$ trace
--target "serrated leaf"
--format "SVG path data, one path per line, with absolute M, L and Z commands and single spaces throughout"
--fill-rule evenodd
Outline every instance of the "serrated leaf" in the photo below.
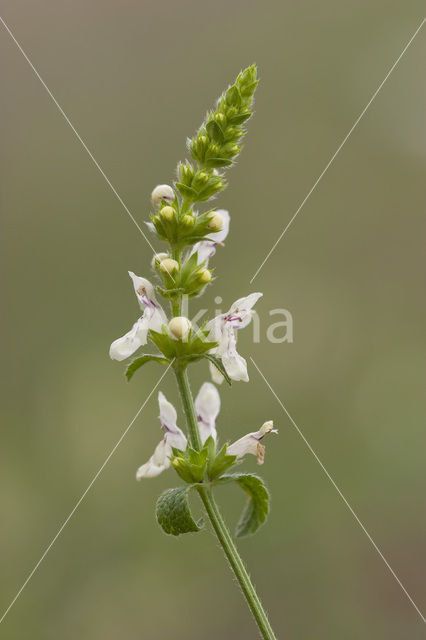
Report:
M 234 481 L 249 495 L 249 499 L 237 524 L 235 534 L 238 538 L 255 533 L 260 526 L 265 522 L 269 511 L 269 494 L 261 478 L 252 474 L 233 474 L 221 477 L 220 482 Z
M 229 385 L 231 386 L 232 382 L 231 379 L 225 369 L 221 360 L 215 356 L 211 354 L 206 353 L 202 356 L 212 362 L 213 364 L 218 370 L 224 378 Z
M 145 354 L 133 360 L 128 366 L 125 373 L 126 377 L 128 381 L 133 377 L 134 373 L 146 363 L 150 361 L 165 365 L 169 364 L 169 360 L 161 356 L 156 355 L 152 354 Z
M 202 520 L 196 522 L 193 518 L 190 511 L 188 500 L 188 495 L 193 485 L 169 489 L 162 493 L 157 502 L 156 509 L 156 516 L 158 522 L 166 534 L 177 536 L 184 533 L 197 532 L 202 528 Z

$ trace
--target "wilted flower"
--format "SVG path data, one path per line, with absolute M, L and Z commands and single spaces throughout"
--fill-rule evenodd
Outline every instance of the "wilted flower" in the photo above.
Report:
M 248 296 L 237 300 L 231 307 L 227 313 L 219 315 L 207 323 L 206 328 L 209 332 L 208 339 L 219 343 L 218 345 L 212 352 L 216 357 L 220 358 L 225 369 L 230 378 L 237 381 L 248 381 L 247 364 L 245 360 L 236 350 L 236 339 L 235 330 L 246 327 L 251 321 L 253 314 L 252 308 L 257 301 L 262 295 L 262 293 L 253 293 Z M 212 365 L 211 370 L 214 381 L 219 382 L 223 381 L 221 376 L 220 380 Z
M 133 272 L 129 272 L 140 306 L 143 311 L 142 315 L 136 322 L 128 333 L 114 341 L 111 345 L 109 354 L 111 358 L 120 361 L 125 359 L 132 355 L 139 347 L 147 343 L 147 334 L 150 329 L 160 331 L 163 324 L 167 324 L 167 318 L 161 306 L 158 302 L 155 295 L 153 286 L 147 279 L 137 276 Z
M 273 429 L 273 421 L 268 421 L 263 424 L 259 431 L 250 433 L 244 436 L 232 444 L 228 446 L 226 451 L 228 455 L 234 455 L 240 458 L 247 454 L 256 455 L 258 464 L 264 464 L 265 447 L 260 442 L 264 436 L 270 433 L 279 433 Z
M 191 255 L 197 252 L 198 260 L 198 264 L 205 262 L 215 254 L 217 245 L 223 243 L 229 232 L 230 216 L 228 211 L 224 210 L 219 210 L 214 213 L 219 215 L 222 219 L 221 229 L 216 232 L 209 233 L 208 237 L 212 240 L 204 240 L 199 242 L 194 245 L 191 251 Z
M 177 426 L 177 416 L 176 411 L 172 404 L 168 402 L 163 393 L 159 392 L 158 400 L 159 402 L 161 427 L 166 432 L 164 437 L 157 446 L 153 454 L 146 463 L 137 470 L 136 477 L 139 480 L 143 478 L 155 477 L 171 465 L 170 458 L 172 454 L 172 448 L 176 448 L 182 450 L 186 449 L 187 444 L 187 440 L 184 434 Z

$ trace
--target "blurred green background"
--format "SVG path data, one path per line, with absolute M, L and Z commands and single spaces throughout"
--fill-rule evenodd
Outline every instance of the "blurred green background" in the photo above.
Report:
M 1 14 L 138 221 L 148 218 L 150 193 L 155 184 L 172 181 L 177 161 L 185 156 L 185 137 L 193 133 L 208 108 L 242 67 L 257 61 L 261 80 L 246 147 L 218 203 L 233 215 L 229 239 L 213 260 L 218 279 L 196 306 L 213 305 L 215 296 L 222 295 L 224 307 L 252 290 L 261 290 L 262 341 L 252 346 L 250 329 L 240 336 L 241 352 L 254 358 L 420 608 L 425 609 L 425 366 L 424 229 L 425 113 L 424 67 L 426 32 L 424 27 L 252 286 L 248 281 L 421 21 L 424 7 L 420 1 L 199 2 L 3 0 Z M 157 367 L 147 367 L 126 385 L 122 365 L 108 359 L 109 344 L 130 327 L 138 312 L 127 270 L 148 276 L 151 252 L 3 27 L 0 31 L 2 176 L 2 421 L 1 486 L 2 537 L 1 608 L 5 609 L 161 374 Z M 160 436 L 156 397 L 152 398 L 0 627 L 0 636 L 11 640 L 96 639 L 254 639 L 258 635 L 215 540 L 208 532 L 171 539 L 160 533 L 152 512 L 159 492 L 178 483 L 173 471 L 138 485 L 134 470 L 148 458 Z M 424 624 L 252 365 L 249 383 L 222 389 L 221 437 L 234 438 L 273 418 L 281 434 L 269 440 L 262 474 L 273 493 L 270 521 L 255 537 L 241 541 L 240 548 L 280 638 L 423 639 Z M 294 317 L 294 344 L 270 345 L 265 338 L 269 308 L 287 307 Z M 235 523 L 244 500 L 236 488 L 217 496 L 229 519 Z M 177 404 L 175 382 L 170 374 L 160 388 Z M 195 391 L 207 375 L 207 367 L 197 364 L 192 375 Z M 255 460 L 248 460 L 244 468 L 256 470 Z

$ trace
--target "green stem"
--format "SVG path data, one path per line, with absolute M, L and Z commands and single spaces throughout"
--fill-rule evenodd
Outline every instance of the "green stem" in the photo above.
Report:
M 204 486 L 199 486 L 198 491 L 202 500 L 215 532 L 240 586 L 261 633 L 265 640 L 276 640 L 275 636 L 267 616 L 249 576 L 244 564 L 239 554 L 217 505 L 211 489 Z
M 276 640 L 274 633 L 254 587 L 216 503 L 211 488 L 201 485 L 197 489 L 215 532 L 239 584 L 262 635 L 265 640 Z M 198 427 L 198 422 L 186 368 L 182 369 L 178 364 L 174 367 L 186 417 L 192 446 L 197 450 L 201 450 L 201 442 Z
M 192 447 L 199 451 L 202 447 L 198 427 L 198 422 L 192 395 L 189 384 L 188 374 L 186 368 L 181 368 L 177 362 L 175 368 L 175 372 L 186 418 Z

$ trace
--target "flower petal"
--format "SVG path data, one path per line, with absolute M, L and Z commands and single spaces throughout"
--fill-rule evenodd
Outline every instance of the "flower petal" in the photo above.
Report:
M 259 441 L 266 435 L 272 432 L 277 434 L 277 431 L 273 429 L 273 421 L 268 421 L 263 424 L 259 431 L 250 433 L 244 436 L 231 445 L 227 447 L 227 455 L 234 455 L 240 458 L 247 454 L 256 455 L 258 464 L 263 464 L 265 447 Z
M 187 445 L 187 440 L 184 434 L 176 425 L 177 416 L 176 411 L 172 404 L 167 400 L 162 392 L 159 392 L 158 400 L 159 401 L 161 426 L 166 430 L 165 436 L 157 446 L 153 454 L 146 463 L 139 468 L 135 477 L 139 480 L 143 478 L 154 477 L 160 474 L 161 472 L 170 467 L 171 462 L 170 458 L 172 455 L 172 448 L 185 450 Z
M 167 318 L 161 306 L 156 300 L 154 287 L 149 281 L 144 278 L 137 276 L 132 272 L 129 271 L 140 306 L 143 311 L 142 317 L 138 319 L 129 332 L 112 343 L 110 349 L 110 357 L 119 361 L 123 360 L 131 355 L 141 346 L 147 343 L 147 334 L 149 329 L 160 331 L 163 324 L 167 324 Z
M 215 425 L 220 409 L 220 397 L 216 388 L 213 384 L 206 382 L 201 387 L 195 401 L 195 407 L 198 419 L 198 423 L 202 444 L 206 441 L 209 436 L 212 436 L 216 442 L 217 437 L 217 433 Z
M 239 299 L 235 301 L 229 310 L 227 316 L 235 317 L 239 319 L 239 325 L 235 328 L 243 328 L 247 326 L 250 322 L 252 318 L 252 308 L 259 299 L 263 294 L 259 292 L 255 292 Z
M 109 354 L 112 359 L 122 361 L 130 356 L 141 346 L 147 343 L 147 334 L 149 327 L 145 315 L 138 319 L 129 332 L 128 332 L 123 336 L 117 339 L 111 344 Z
M 212 257 L 216 253 L 215 244 L 211 242 L 205 241 L 200 241 L 194 245 L 191 251 L 190 256 L 197 252 L 197 264 L 199 265 L 203 263 L 208 261 L 208 259 Z
M 209 234 L 209 238 L 211 238 L 215 243 L 219 243 L 224 241 L 229 233 L 230 219 L 230 215 L 228 211 L 220 209 L 215 212 L 222 216 L 223 220 L 223 225 L 221 230 L 217 232 Z
M 213 382 L 219 385 L 223 383 L 224 378 L 223 376 L 217 368 L 212 362 L 209 362 L 209 368 L 211 376 Z
M 153 306 L 157 308 L 161 308 L 156 299 L 154 286 L 150 282 L 150 281 L 133 273 L 134 272 L 129 271 L 128 273 L 132 280 L 134 288 L 140 307 L 144 310 L 148 307 Z
M 225 210 L 218 210 L 217 213 L 221 215 L 223 219 L 223 226 L 221 231 L 208 234 L 209 240 L 199 242 L 194 245 L 190 253 L 191 256 L 197 251 L 197 263 L 200 264 L 206 262 L 216 254 L 216 245 L 222 243 L 229 233 L 230 217 L 229 212 Z
M 221 358 L 224 367 L 227 373 L 232 380 L 239 381 L 243 381 L 248 382 L 249 380 L 247 369 L 247 362 L 236 350 L 229 350 L 223 354 Z
M 173 405 L 169 402 L 161 391 L 160 391 L 158 395 L 158 399 L 160 411 L 160 416 L 159 416 L 162 426 L 168 431 L 173 431 L 177 429 L 177 414 L 175 409 Z
M 163 471 L 169 467 L 171 463 L 169 457 L 171 454 L 171 447 L 165 436 L 157 446 L 153 454 L 148 461 L 137 470 L 136 476 L 137 480 L 144 478 L 149 478 L 158 476 Z

